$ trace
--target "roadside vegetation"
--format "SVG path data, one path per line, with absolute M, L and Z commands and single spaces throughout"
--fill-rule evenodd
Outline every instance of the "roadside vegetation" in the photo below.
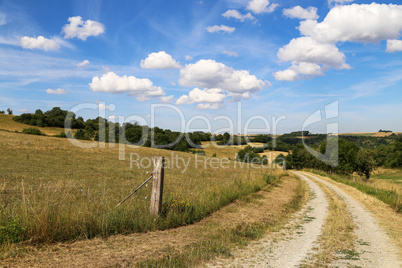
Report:
M 358 177 L 346 177 L 341 175 L 333 174 L 329 174 L 321 171 L 313 170 L 309 170 L 309 171 L 319 175 L 328 177 L 335 181 L 354 187 L 362 192 L 372 196 L 378 199 L 387 204 L 397 212 L 402 214 L 402 198 L 401 194 L 402 190 L 402 186 L 400 183 L 402 177 L 399 177 L 399 183 L 395 183 L 391 181 L 376 185 L 376 182 L 380 179 L 372 179 L 370 183 L 363 181 Z M 378 176 L 381 177 L 381 175 Z

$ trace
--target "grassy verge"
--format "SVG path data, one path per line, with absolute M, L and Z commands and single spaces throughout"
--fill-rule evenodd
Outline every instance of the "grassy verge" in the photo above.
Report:
M 355 226 L 351 215 L 345 203 L 337 194 L 322 183 L 314 180 L 326 194 L 329 204 L 327 217 L 326 217 L 322 232 L 318 240 L 317 248 L 317 252 L 306 260 L 302 266 L 303 267 L 328 267 L 329 264 L 335 260 L 342 259 L 352 259 L 358 257 L 354 247 L 354 242 L 356 238 L 354 231 Z
M 397 212 L 402 214 L 402 198 L 400 194 L 395 190 L 383 189 L 367 183 L 358 179 L 353 180 L 339 175 L 329 174 L 321 171 L 313 170 L 308 170 L 311 172 L 319 175 L 328 177 L 335 181 L 351 186 L 361 191 L 378 199 L 387 204 Z
M 136 264 L 135 267 L 193 267 L 199 265 L 204 262 L 217 257 L 228 257 L 232 256 L 232 252 L 235 248 L 246 246 L 249 242 L 260 238 L 267 232 L 277 231 L 281 229 L 294 212 L 300 209 L 306 196 L 307 186 L 299 181 L 299 183 L 292 199 L 273 215 L 272 214 L 269 220 L 255 222 L 246 224 L 242 223 L 230 228 L 221 229 L 217 232 L 212 233 L 201 241 L 196 242 L 187 246 L 180 252 L 172 249 L 170 252 L 166 252 L 162 257 L 156 258 L 154 257 Z M 248 202 L 252 202 L 253 199 L 259 199 L 258 195 L 250 196 Z

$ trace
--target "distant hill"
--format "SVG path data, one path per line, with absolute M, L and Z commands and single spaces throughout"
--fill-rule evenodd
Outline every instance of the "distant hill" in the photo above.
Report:
M 363 136 L 380 137 L 385 137 L 389 136 L 393 134 L 397 135 L 401 133 L 402 132 L 352 132 L 348 133 L 340 133 L 337 135 L 350 136 Z
M 50 136 L 59 134 L 65 130 L 63 128 L 53 127 L 42 127 L 32 126 L 18 122 L 14 121 L 13 119 L 14 115 L 12 115 L 0 114 L 0 130 L 7 131 L 16 132 L 14 131 L 22 132 L 22 130 L 28 128 L 33 127 L 37 128 L 42 132 Z

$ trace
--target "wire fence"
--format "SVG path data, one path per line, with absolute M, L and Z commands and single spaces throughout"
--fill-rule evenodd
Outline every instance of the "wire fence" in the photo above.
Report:
M 91 174 L 92 177 L 99 177 L 106 174 L 100 174 L 100 172 L 88 171 L 67 171 L 63 172 L 45 171 L 19 170 L 14 170 L 12 171 L 4 169 L 0 169 L 0 194 L 9 194 L 22 193 L 23 189 L 11 189 L 9 187 L 15 188 L 16 186 L 20 187 L 21 183 L 30 180 L 29 184 L 24 186 L 37 191 L 46 191 L 50 189 L 55 190 L 72 190 L 83 191 L 83 189 L 106 188 L 110 189 L 134 187 L 132 186 L 142 179 L 138 179 L 138 173 L 134 177 L 132 172 L 129 171 L 121 173 L 118 175 L 112 172 L 106 175 L 108 179 L 99 179 L 99 181 L 90 183 L 87 181 L 82 182 L 78 180 L 70 182 L 76 185 L 69 187 L 61 187 L 56 184 L 52 185 L 48 182 L 57 179 L 63 179 L 63 176 L 86 175 Z M 45 181 L 38 180 L 38 181 L 32 184 L 32 180 L 38 179 L 40 174 L 47 175 L 51 174 L 53 176 Z M 14 180 L 12 181 L 6 181 L 5 178 L 12 176 Z M 144 175 L 149 175 L 150 171 L 144 171 Z M 119 183 L 113 183 L 119 177 Z M 113 182 L 109 180 L 113 178 Z M 17 177 L 21 176 L 21 178 Z M 124 178 L 124 180 L 120 179 Z

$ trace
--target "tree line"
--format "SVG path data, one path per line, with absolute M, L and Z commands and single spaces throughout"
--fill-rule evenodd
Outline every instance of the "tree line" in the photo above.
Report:
M 274 161 L 279 162 L 286 161 L 286 167 L 298 169 L 308 168 L 312 168 L 338 174 L 349 175 L 356 173 L 368 180 L 373 170 L 378 167 L 395 168 L 402 168 L 402 135 L 397 135 L 395 139 L 391 139 L 389 143 L 383 144 L 384 141 L 373 149 L 370 145 L 362 146 L 358 146 L 355 142 L 342 138 L 329 137 L 328 140 L 322 142 L 318 148 L 317 152 L 323 155 L 325 162 L 320 160 L 311 153 L 300 143 L 296 144 L 287 156 L 281 155 Z M 337 150 L 335 150 L 335 145 L 337 145 Z
M 8 115 L 13 115 L 13 111 L 9 108 L 7 108 L 7 111 L 6 109 Z M 5 111 L 4 110 L 0 110 L 0 114 L 5 114 Z
M 66 119 L 71 120 L 71 129 L 76 130 L 74 134 L 69 131 L 60 133 L 57 137 L 61 137 L 68 138 L 72 137 L 76 139 L 120 143 L 134 144 L 147 147 L 161 148 L 166 149 L 180 151 L 188 151 L 194 148 L 201 148 L 201 142 L 211 140 L 211 134 L 199 132 L 189 133 L 184 133 L 172 131 L 168 129 L 164 130 L 158 127 L 150 128 L 147 126 L 141 126 L 136 123 L 126 123 L 122 124 L 111 122 L 101 117 L 85 120 L 81 117 L 77 117 L 74 113 L 64 110 L 59 107 L 55 107 L 45 113 L 38 109 L 33 113 L 25 113 L 12 119 L 16 121 L 33 126 L 44 127 L 57 127 L 64 128 Z M 25 133 L 40 135 L 41 132 L 30 128 Z

